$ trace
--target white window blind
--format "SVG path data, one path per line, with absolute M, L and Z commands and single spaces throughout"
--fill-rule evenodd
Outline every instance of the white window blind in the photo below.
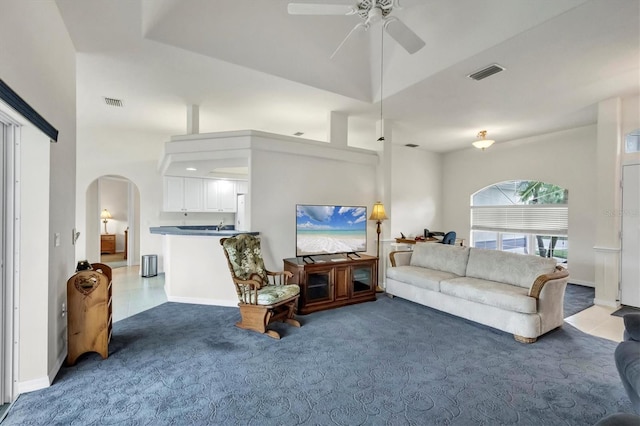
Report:
M 499 206 L 471 206 L 471 230 L 490 231 L 520 233 L 557 236 L 566 236 L 568 228 L 568 206 L 564 204 L 545 205 L 521 205 Z

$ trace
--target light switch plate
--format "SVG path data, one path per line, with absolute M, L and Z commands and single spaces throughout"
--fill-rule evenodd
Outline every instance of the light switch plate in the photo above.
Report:
M 60 233 L 55 233 L 54 236 L 54 246 L 56 247 L 60 246 Z

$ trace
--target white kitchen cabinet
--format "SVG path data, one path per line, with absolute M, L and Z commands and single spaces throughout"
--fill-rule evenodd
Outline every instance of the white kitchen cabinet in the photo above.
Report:
M 242 181 L 238 180 L 240 181 L 236 181 L 236 190 L 237 194 L 247 194 L 248 192 L 248 181 Z
M 229 212 L 233 213 L 237 211 L 236 202 L 236 198 L 237 194 L 235 181 L 215 179 L 204 179 L 205 195 L 205 201 L 204 210 L 211 212 Z
M 198 212 L 204 210 L 204 186 L 203 179 L 199 178 L 165 176 L 164 181 L 164 211 L 173 212 Z

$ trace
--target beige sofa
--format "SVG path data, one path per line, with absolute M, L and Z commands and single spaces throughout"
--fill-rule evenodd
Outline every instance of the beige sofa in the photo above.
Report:
M 386 292 L 390 295 L 399 297 L 514 334 L 516 340 L 525 343 L 534 343 L 539 336 L 562 325 L 564 295 L 569 273 L 565 268 L 556 265 L 556 260 L 536 256 L 432 243 L 416 244 L 413 251 L 397 251 L 390 253 L 391 267 L 387 268 L 386 279 Z

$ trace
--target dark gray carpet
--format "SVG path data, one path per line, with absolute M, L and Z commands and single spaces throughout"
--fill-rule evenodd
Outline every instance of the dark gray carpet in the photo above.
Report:
M 623 305 L 621 308 L 611 313 L 611 315 L 621 317 L 629 313 L 640 313 L 640 308 L 639 308 L 628 306 Z
M 302 329 L 279 325 L 284 337 L 279 341 L 232 326 L 239 316 L 236 308 L 167 303 L 116 323 L 108 360 L 91 353 L 81 358 L 76 366 L 62 368 L 52 387 L 22 395 L 13 406 L 3 425 L 33 424 L 44 425 L 96 425 L 101 424 L 162 425 L 174 424 L 309 425 L 426 425 L 437 424 L 462 425 L 591 425 L 609 413 L 632 410 L 614 366 L 613 354 L 616 343 L 582 333 L 568 324 L 529 345 L 519 343 L 507 334 L 406 301 L 381 295 L 377 301 L 301 316 Z
M 595 297 L 595 288 L 569 283 L 566 287 L 564 303 L 564 318 L 574 315 L 579 312 L 594 305 L 593 301 Z

